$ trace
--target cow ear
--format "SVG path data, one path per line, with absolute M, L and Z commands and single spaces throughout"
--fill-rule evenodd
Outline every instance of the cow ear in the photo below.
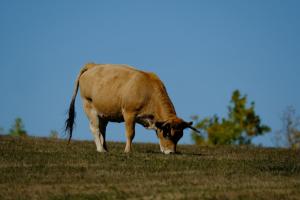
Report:
M 185 122 L 184 129 L 187 128 L 189 128 L 198 133 L 200 133 L 200 131 L 191 125 L 194 123 L 192 121 L 190 122 Z
M 192 121 L 190 122 L 185 122 L 184 120 L 183 125 L 183 127 L 184 129 L 192 126 L 193 122 Z
M 188 127 L 191 126 L 192 126 L 193 122 L 191 121 L 189 122 L 187 122 Z
M 193 122 L 192 121 L 190 122 L 184 122 L 185 124 L 184 125 L 184 129 L 189 128 L 198 133 L 199 133 L 201 132 L 192 126 Z

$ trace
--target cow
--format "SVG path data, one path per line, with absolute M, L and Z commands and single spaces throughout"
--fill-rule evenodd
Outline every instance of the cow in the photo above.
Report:
M 73 126 L 75 118 L 75 99 L 79 88 L 83 106 L 83 108 L 89 120 L 90 129 L 93 135 L 96 146 L 98 152 L 107 152 L 107 147 L 105 137 L 106 133 L 106 129 L 108 122 L 125 122 L 126 136 L 126 140 L 125 153 L 129 153 L 132 148 L 132 141 L 135 135 L 135 123 L 140 124 L 146 128 L 155 130 L 159 139 L 160 149 L 164 154 L 176 153 L 176 146 L 178 142 L 183 135 L 183 130 L 189 128 L 197 132 L 199 131 L 192 126 L 192 122 L 187 122 L 177 116 L 172 102 L 163 83 L 158 76 L 152 73 L 139 70 L 127 65 L 113 64 L 99 64 L 89 63 L 84 66 L 77 77 L 73 94 L 68 113 L 68 117 L 65 123 L 65 130 L 69 135 L 69 143 L 72 136 Z

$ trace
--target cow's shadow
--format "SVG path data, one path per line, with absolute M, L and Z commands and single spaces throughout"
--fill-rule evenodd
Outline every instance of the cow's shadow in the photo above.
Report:
M 184 152 L 178 151 L 180 152 L 173 153 L 165 156 L 206 156 L 206 155 L 202 153 L 188 152 Z M 161 155 L 166 155 L 162 153 L 162 152 L 154 150 L 146 150 L 142 153 L 150 154 Z

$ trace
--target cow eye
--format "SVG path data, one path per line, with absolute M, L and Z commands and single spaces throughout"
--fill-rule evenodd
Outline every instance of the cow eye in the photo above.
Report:
M 163 133 L 163 137 L 167 139 L 170 139 L 171 138 L 171 134 L 170 131 L 164 130 Z

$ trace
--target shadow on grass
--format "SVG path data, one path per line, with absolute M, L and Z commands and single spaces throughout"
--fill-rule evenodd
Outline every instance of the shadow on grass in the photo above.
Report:
M 172 156 L 205 156 L 207 155 L 202 153 L 198 153 L 182 152 L 178 151 L 178 152 L 170 154 L 165 154 L 159 151 L 151 150 L 146 150 L 141 153 L 152 154 L 158 155 L 161 154 L 159 155 Z

